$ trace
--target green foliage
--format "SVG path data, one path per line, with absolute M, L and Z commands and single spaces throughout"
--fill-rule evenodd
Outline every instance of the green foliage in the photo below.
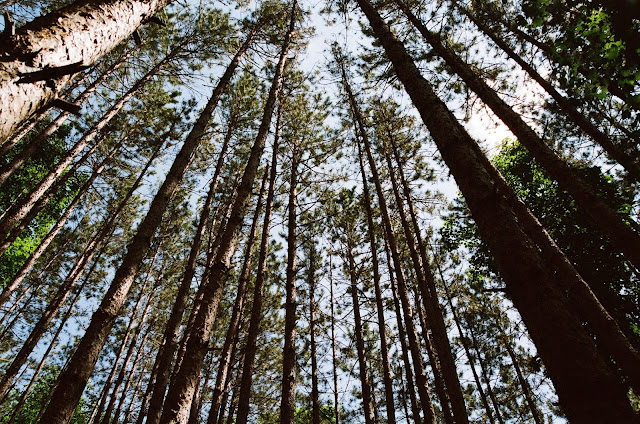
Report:
M 40 376 L 27 397 L 16 418 L 15 424 L 31 424 L 36 422 L 41 408 L 43 407 L 56 380 L 59 369 L 57 368 L 47 370 Z M 80 401 L 69 424 L 87 424 L 90 417 L 84 410 L 86 405 L 86 402 L 83 396 Z M 19 394 L 15 392 L 11 394 L 14 398 L 7 411 L 13 411 L 16 405 Z M 11 413 L 6 413 L 0 420 L 0 424 L 5 424 L 9 422 L 11 417 Z
M 513 141 L 506 141 L 493 161 L 519 196 L 523 199 L 574 264 L 608 310 L 621 322 L 626 323 L 626 327 L 640 335 L 637 331 L 640 313 L 637 301 L 640 290 L 638 278 L 615 247 L 590 221 L 578 208 L 574 200 L 557 185 L 531 157 L 523 146 Z M 463 246 L 471 252 L 471 274 L 476 284 L 484 284 L 486 277 L 498 278 L 496 267 L 486 245 L 480 239 L 476 226 L 459 198 L 455 203 L 441 232 L 446 248 L 453 249 Z M 620 215 L 630 219 L 633 194 L 621 190 L 610 177 L 603 175 L 598 168 L 585 167 L 576 169 Z
M 0 287 L 4 285 L 20 268 L 39 244 L 42 239 L 64 211 L 83 182 L 87 178 L 83 175 L 76 175 L 71 178 L 64 188 L 60 189 L 45 207 L 15 241 L 0 259 Z M 65 140 L 70 131 L 70 126 L 62 126 L 56 134 L 48 138 L 44 147 L 34 156 L 28 159 L 22 167 L 7 181 L 6 189 L 0 192 L 0 210 L 6 211 L 12 204 L 18 196 L 29 191 L 35 184 L 46 175 L 49 170 L 66 152 Z M 41 126 L 37 126 L 12 152 L 18 152 L 21 145 L 28 142 Z M 0 165 L 7 163 L 14 157 L 12 153 L 0 159 Z

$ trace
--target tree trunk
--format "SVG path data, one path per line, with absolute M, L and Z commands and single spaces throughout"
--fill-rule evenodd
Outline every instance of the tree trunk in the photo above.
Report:
M 230 265 L 231 255 L 237 242 L 237 234 L 242 224 L 248 200 L 251 192 L 268 133 L 278 91 L 281 83 L 281 78 L 295 21 L 292 16 L 291 24 L 284 41 L 282 50 L 264 110 L 264 114 L 241 181 L 236 196 L 227 225 L 221 236 L 214 261 L 209 272 L 208 281 L 202 286 L 203 298 L 194 322 L 193 334 L 189 337 L 184 358 L 170 388 L 160 423 L 185 423 L 188 418 L 188 410 L 193 394 L 195 378 L 198 373 L 208 346 L 211 332 L 227 273 Z
M 561 285 L 557 276 L 552 274 L 534 243 L 523 230 L 515 216 L 510 201 L 518 198 L 507 186 L 476 144 L 421 75 L 402 44 L 391 31 L 368 0 L 357 0 L 393 65 L 395 71 L 424 121 L 466 200 L 481 233 L 491 249 L 506 282 L 511 299 L 520 312 L 553 381 L 561 403 L 569 419 L 579 422 L 610 421 L 631 422 L 637 419 L 629 404 L 625 386 L 610 369 L 557 287 Z
M 41 424 L 66 424 L 71 418 L 84 388 L 102 348 L 125 300 L 135 276 L 174 192 L 177 188 L 206 129 L 216 106 L 238 63 L 241 55 L 245 51 L 239 51 L 221 78 L 212 95 L 186 139 L 180 151 L 176 157 L 162 185 L 151 203 L 149 211 L 141 223 L 113 280 L 99 308 L 92 317 L 91 322 L 68 367 L 58 378 L 59 385 L 54 394 L 50 405 L 42 416 Z
M 115 47 L 167 4 L 169 0 L 123 0 L 119 1 L 105 0 L 79 0 L 70 5 L 41 17 L 19 28 L 14 37 L 0 48 L 0 55 L 7 58 L 0 63 L 0 135 L 0 143 L 5 140 L 27 119 L 41 107 L 45 107 L 60 94 L 65 85 L 71 80 L 73 74 L 92 64 Z
M 379 203 L 385 233 L 393 259 L 400 296 L 401 300 L 413 363 L 416 375 L 416 380 L 425 422 L 435 424 L 436 420 L 426 373 L 419 346 L 417 334 L 413 321 L 413 312 L 409 302 L 406 282 L 401 267 L 401 262 L 384 195 L 377 169 L 374 162 L 364 124 L 360 111 L 347 79 L 346 70 L 342 66 L 343 82 L 353 118 L 355 131 L 359 139 L 357 143 L 360 157 L 363 155 L 360 145 L 360 139 L 364 145 Z
M 309 262 L 307 272 L 307 280 L 309 288 L 309 322 L 310 344 L 311 368 L 312 386 L 311 391 L 312 413 L 311 424 L 320 424 L 320 407 L 318 383 L 318 370 L 316 332 L 315 326 L 316 322 L 315 310 L 316 310 L 315 292 L 316 282 L 316 257 L 317 253 L 315 247 L 314 241 L 311 239 L 309 251 Z
M 335 324 L 335 310 L 334 312 L 335 300 L 333 290 L 332 266 L 331 255 L 330 253 L 329 260 L 329 269 L 330 291 L 331 322 L 332 359 L 332 367 L 334 399 L 334 412 L 336 424 L 340 424 L 339 392 L 338 386 L 337 365 L 336 347 Z
M 217 368 L 216 380 L 211 399 L 211 405 L 209 413 L 208 424 L 216 424 L 218 413 L 220 407 L 226 381 L 230 378 L 229 374 L 231 365 L 233 359 L 232 352 L 235 348 L 235 344 L 240 327 L 246 295 L 255 238 L 259 219 L 261 214 L 262 202 L 266 184 L 269 176 L 269 169 L 267 165 L 261 186 L 251 227 L 247 239 L 245 250 L 245 257 L 238 281 L 236 298 L 234 304 L 232 312 Z
M 383 369 L 383 378 L 385 389 L 385 402 L 387 413 L 387 424 L 395 424 L 396 420 L 395 415 L 395 407 L 393 391 L 393 382 L 389 359 L 388 345 L 386 335 L 386 327 L 384 313 L 384 309 L 380 284 L 380 274 L 376 239 L 370 195 L 364 167 L 363 159 L 360 155 L 359 160 L 360 169 L 363 185 L 363 190 L 365 210 L 367 219 L 367 230 L 372 258 L 373 278 L 376 301 L 377 316 L 380 339 L 381 357 Z
M 348 239 L 345 254 L 347 260 L 350 282 L 350 289 L 352 300 L 354 316 L 354 330 L 356 338 L 356 346 L 359 368 L 359 374 L 361 386 L 364 417 L 366 424 L 373 424 L 375 421 L 374 412 L 374 408 L 371 397 L 371 388 L 369 383 L 368 370 L 366 359 L 365 344 L 363 336 L 362 321 L 358 296 L 358 292 L 355 261 L 353 255 L 351 243 Z M 351 236 L 347 234 L 347 239 Z
M 398 332 L 398 338 L 400 342 L 405 373 L 407 380 L 407 390 L 409 394 L 414 422 L 420 424 L 421 422 L 418 404 L 416 397 L 416 392 L 414 384 L 414 379 L 411 367 L 407 345 L 407 338 L 403 322 L 401 311 L 402 311 L 393 274 L 394 274 L 388 243 L 385 239 L 385 251 L 387 258 L 388 269 L 390 284 L 397 324 Z
M 296 284 L 297 264 L 296 260 L 297 240 L 297 195 L 298 163 L 298 147 L 296 139 L 293 141 L 289 187 L 287 235 L 287 260 L 285 289 L 286 293 L 285 308 L 285 317 L 282 384 L 282 393 L 280 411 L 280 424 L 293 424 L 295 418 L 296 348 L 295 350 L 296 328 L 297 288 Z
M 403 9 L 411 21 L 425 39 L 446 62 L 482 100 L 509 128 L 522 144 L 526 147 L 531 154 L 568 193 L 573 197 L 582 209 L 616 245 L 636 268 L 640 269 L 640 235 L 630 226 L 595 193 L 591 187 L 532 130 L 512 108 L 508 105 L 463 61 L 449 49 L 443 45 L 438 35 L 429 31 L 419 19 L 413 15 L 402 0 L 395 0 Z
M 277 169 L 278 148 L 281 126 L 281 109 L 278 110 L 273 145 L 268 188 L 263 221 L 259 255 L 254 285 L 253 301 L 248 332 L 245 344 L 245 351 L 240 382 L 236 420 L 236 424 L 246 424 L 248 419 L 254 363 L 257 350 L 257 340 L 260 333 L 260 324 L 262 317 L 262 309 L 266 271 L 266 265 L 268 253 L 271 215 L 273 207 Z

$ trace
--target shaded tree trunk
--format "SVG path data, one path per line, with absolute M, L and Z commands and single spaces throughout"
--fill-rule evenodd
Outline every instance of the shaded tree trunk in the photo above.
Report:
M 467 202 L 481 233 L 491 249 L 507 285 L 510 296 L 523 318 L 554 383 L 562 405 L 570 420 L 589 423 L 598 420 L 617 420 L 631 422 L 637 419 L 626 398 L 626 389 L 617 376 L 612 372 L 558 289 L 558 277 L 552 274 L 533 242 L 521 227 L 513 212 L 510 199 L 518 200 L 475 143 L 422 76 L 401 43 L 368 0 L 357 0 L 393 65 L 395 71 L 430 132 L 445 162 L 451 171 Z

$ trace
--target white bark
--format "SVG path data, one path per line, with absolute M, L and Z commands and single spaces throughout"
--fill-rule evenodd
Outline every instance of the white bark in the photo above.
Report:
M 82 0 L 39 18 L 18 29 L 15 36 L 8 40 L 4 40 L 0 49 L 0 72 L 0 142 L 6 140 L 19 126 L 23 121 L 53 100 L 70 80 L 74 72 L 66 75 L 56 75 L 56 69 L 76 64 L 80 66 L 89 66 L 112 49 L 144 23 L 145 19 L 152 16 L 169 2 L 169 0 L 101 0 L 96 1 Z M 40 80 L 32 82 L 18 82 L 25 79 L 29 80 L 36 78 Z

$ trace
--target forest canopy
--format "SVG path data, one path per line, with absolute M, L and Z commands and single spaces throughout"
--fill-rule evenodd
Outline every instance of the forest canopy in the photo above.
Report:
M 0 37 L 0 424 L 166 424 L 513 423 L 640 423 L 640 10 L 635 1 L 481 0 L 396 0 L 219 2 L 208 0 L 0 0 L 4 23 Z

